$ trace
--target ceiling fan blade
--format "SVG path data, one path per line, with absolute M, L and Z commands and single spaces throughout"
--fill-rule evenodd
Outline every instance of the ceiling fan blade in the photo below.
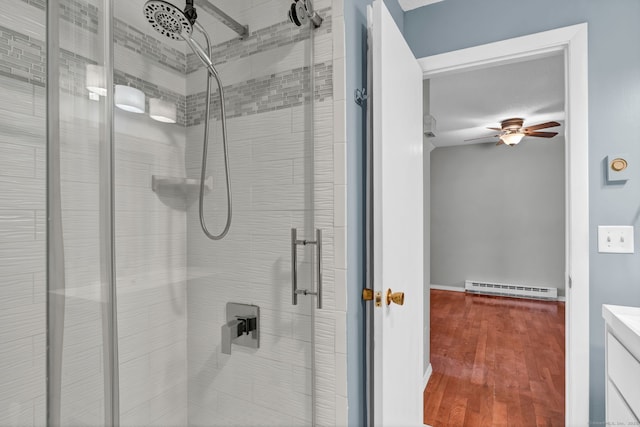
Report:
M 550 121 L 550 122 L 543 123 L 531 126 L 526 127 L 522 129 L 525 133 L 532 131 L 548 128 L 560 126 L 560 123 L 554 121 Z
M 463 140 L 466 141 L 480 140 L 483 139 L 496 138 L 500 136 L 501 135 L 490 135 L 482 137 L 481 137 L 469 139 Z
M 551 138 L 557 135 L 559 133 L 557 132 L 525 132 L 525 135 L 528 136 L 538 137 L 547 138 Z
M 500 128 L 491 127 L 487 127 L 487 129 L 498 131 L 502 131 L 502 129 Z

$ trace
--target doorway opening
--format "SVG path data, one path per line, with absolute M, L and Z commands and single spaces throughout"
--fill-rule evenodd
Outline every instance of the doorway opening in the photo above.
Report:
M 458 423 L 469 425 L 502 424 L 516 420 L 526 425 L 547 420 L 553 425 L 564 423 L 564 302 L 535 302 L 526 298 L 565 299 L 565 229 L 564 58 L 558 51 L 550 56 L 441 76 L 425 81 L 425 115 L 436 118 L 438 125 L 430 130 L 428 140 L 436 147 L 431 153 L 430 177 L 431 197 L 431 359 L 433 374 L 424 396 L 425 423 L 436 425 Z M 510 146 L 502 142 L 511 131 L 501 131 L 500 124 L 516 122 L 510 117 L 519 117 L 526 134 L 517 144 Z M 462 294 L 468 287 L 473 293 Z
M 579 425 L 588 423 L 589 368 L 588 355 L 588 287 L 588 150 L 587 61 L 587 24 L 573 26 L 420 59 L 425 79 L 446 75 L 547 57 L 556 53 L 561 54 L 564 70 L 565 119 L 563 126 L 566 138 L 564 150 L 564 168 L 565 246 L 563 252 L 563 282 L 566 294 L 565 383 L 565 422 L 569 425 Z M 428 251 L 424 251 L 426 262 L 425 277 L 429 278 Z M 425 383 L 431 371 L 430 366 L 425 369 Z M 485 277 L 474 277 L 470 280 L 491 280 Z M 427 282 L 425 296 L 428 304 L 429 291 Z M 425 329 L 429 331 L 427 315 L 425 319 Z M 430 236 L 426 235 L 424 240 L 429 241 Z M 508 147 L 494 147 L 513 150 Z M 508 117 L 499 117 L 497 121 Z

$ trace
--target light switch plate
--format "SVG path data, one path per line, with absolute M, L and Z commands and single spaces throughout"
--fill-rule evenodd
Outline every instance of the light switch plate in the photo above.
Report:
M 634 226 L 598 226 L 598 251 L 601 253 L 634 253 Z

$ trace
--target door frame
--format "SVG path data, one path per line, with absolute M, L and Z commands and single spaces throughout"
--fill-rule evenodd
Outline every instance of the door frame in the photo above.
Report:
M 424 335 L 416 316 L 423 317 L 423 218 L 423 133 L 422 129 L 423 83 L 423 70 L 394 21 L 383 0 L 375 0 L 367 9 L 367 59 L 368 87 L 371 97 L 367 99 L 367 177 L 366 242 L 367 286 L 384 300 L 384 289 L 391 293 L 390 286 L 405 293 L 410 303 L 401 308 L 389 302 L 374 306 L 373 301 L 366 305 L 367 344 L 367 426 L 409 425 L 414 426 L 423 425 L 422 385 L 423 345 Z
M 589 418 L 589 193 L 588 142 L 588 31 L 586 23 L 575 25 L 422 58 L 418 59 L 425 79 L 452 72 L 466 71 L 538 58 L 562 52 L 565 59 L 565 278 L 566 299 L 565 330 L 565 417 L 567 426 L 587 425 Z

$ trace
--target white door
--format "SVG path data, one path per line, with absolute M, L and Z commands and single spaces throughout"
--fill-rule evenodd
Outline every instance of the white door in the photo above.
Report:
M 382 0 L 375 0 L 369 18 L 372 60 L 373 156 L 373 291 L 382 292 L 382 307 L 374 308 L 373 395 L 375 426 L 417 426 L 423 424 L 422 386 L 423 346 L 422 326 L 423 321 L 423 186 L 422 71 Z M 387 304 L 386 295 L 388 289 L 405 293 L 404 305 Z

